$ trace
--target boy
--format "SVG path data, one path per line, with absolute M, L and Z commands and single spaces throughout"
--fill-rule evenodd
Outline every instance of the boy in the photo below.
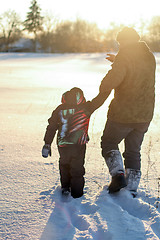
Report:
M 63 94 L 61 100 L 62 104 L 57 107 L 52 113 L 52 116 L 48 120 L 49 124 L 47 127 L 46 132 L 44 138 L 45 145 L 43 146 L 42 153 L 42 157 L 48 157 L 48 153 L 51 157 L 51 144 L 55 135 L 55 134 L 58 129 L 57 140 L 58 150 L 60 155 L 59 164 L 61 186 L 62 190 L 62 194 L 67 195 L 71 190 L 71 196 L 74 198 L 80 198 L 83 194 L 84 182 L 84 176 L 85 172 L 84 163 L 86 148 L 86 144 L 89 140 L 88 133 L 89 119 L 91 114 L 98 108 L 103 104 L 106 98 L 106 93 L 99 94 L 91 101 L 86 102 L 83 92 L 80 88 L 75 87 L 68 91 Z

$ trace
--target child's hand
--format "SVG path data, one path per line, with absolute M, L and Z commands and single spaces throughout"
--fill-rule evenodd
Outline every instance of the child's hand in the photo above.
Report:
M 106 59 L 110 61 L 110 62 L 114 62 L 115 58 L 115 55 L 113 54 L 109 54 L 108 52 Z
M 49 157 L 47 156 L 50 155 L 51 157 L 51 148 L 50 144 L 45 144 L 42 149 L 42 156 L 45 158 Z

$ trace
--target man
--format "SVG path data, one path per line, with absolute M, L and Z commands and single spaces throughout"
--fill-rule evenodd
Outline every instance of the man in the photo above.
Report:
M 110 173 L 112 177 L 112 180 L 109 186 L 109 192 L 113 193 L 118 191 L 125 186 L 135 197 L 136 195 L 141 176 L 141 154 L 140 156 L 141 145 L 143 141 L 144 135 L 147 131 L 153 116 L 155 97 L 155 74 L 156 64 L 154 56 L 149 49 L 145 42 L 140 41 L 140 37 L 136 31 L 132 28 L 124 27 L 118 34 L 116 39 L 120 46 L 120 50 L 116 56 L 109 55 L 107 59 L 113 61 L 112 68 L 103 79 L 100 86 L 100 93 L 106 92 L 108 96 L 113 88 L 114 90 L 114 97 L 110 104 L 108 112 L 108 118 L 101 140 L 102 156 L 104 157 Z M 124 167 L 118 144 L 124 139 L 125 149 L 123 154 L 124 160 Z

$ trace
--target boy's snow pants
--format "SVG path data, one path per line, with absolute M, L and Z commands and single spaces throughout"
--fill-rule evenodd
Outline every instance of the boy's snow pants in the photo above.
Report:
M 106 157 L 108 152 L 112 151 L 113 150 L 119 150 L 118 144 L 124 139 L 124 143 L 125 147 L 123 155 L 125 168 L 135 169 L 140 170 L 141 166 L 141 156 L 140 152 L 141 148 L 141 145 L 143 141 L 144 135 L 147 131 L 150 123 L 130 123 L 132 124 L 126 123 L 119 123 L 108 120 L 106 123 L 101 140 L 102 155 L 105 159 Z
M 60 153 L 59 165 L 60 175 L 61 187 L 64 188 L 70 188 L 71 190 L 71 196 L 75 198 L 81 197 L 83 194 L 84 182 L 85 184 L 84 177 L 85 171 L 84 164 L 85 160 L 86 144 L 81 145 L 75 144 L 73 145 L 67 145 L 63 147 L 58 147 L 59 155 Z

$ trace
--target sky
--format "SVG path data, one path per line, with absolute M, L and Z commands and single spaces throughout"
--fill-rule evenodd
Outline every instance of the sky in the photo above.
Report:
M 54 0 L 56 1 L 50 0 L 36 0 L 44 13 L 49 12 L 56 16 L 60 20 L 75 20 L 76 18 L 80 18 L 92 22 L 97 23 L 98 27 L 105 29 L 105 28 L 109 23 L 114 22 L 117 24 L 122 23 L 126 25 L 130 25 L 130 24 L 139 22 L 140 19 L 142 19 L 146 22 L 151 20 L 150 19 L 154 16 L 160 15 L 159 10 L 159 0 L 129 0 L 99 0 L 95 1 L 91 0 Z M 18 0 L 5 0 L 1 6 L 0 14 L 10 9 L 15 11 L 21 16 L 22 20 L 24 20 L 31 4 L 31 0 L 24 0 L 26 1 Z

